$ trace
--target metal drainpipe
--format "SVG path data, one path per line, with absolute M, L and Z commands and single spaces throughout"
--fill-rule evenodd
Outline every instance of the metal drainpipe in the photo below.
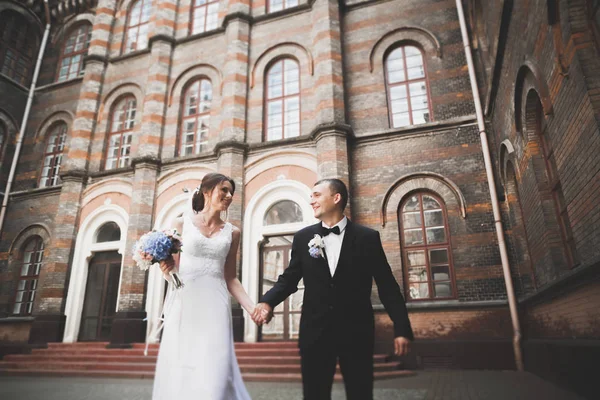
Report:
M 521 332 L 516 300 L 511 276 L 505 240 L 503 230 L 492 166 L 488 142 L 485 130 L 485 126 L 479 91 L 476 79 L 469 38 L 463 9 L 462 0 L 456 0 L 457 8 L 469 74 L 475 107 L 478 126 L 483 153 L 495 224 L 496 231 L 500 253 L 510 312 L 513 328 L 513 344 L 516 366 L 518 371 L 523 371 L 524 369 L 521 346 Z
M 51 26 L 50 19 L 50 14 L 48 4 L 48 0 L 44 0 L 44 5 L 46 20 L 46 25 L 35 68 L 21 125 L 16 144 L 15 151 L 12 162 L 0 212 L 0 235 L 1 237 L 9 197 L 16 169 L 18 162 L 23 140 L 33 99 L 37 81 Z

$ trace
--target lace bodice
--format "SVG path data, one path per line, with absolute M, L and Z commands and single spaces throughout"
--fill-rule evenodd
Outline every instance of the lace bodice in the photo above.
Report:
M 200 276 L 209 276 L 224 279 L 224 266 L 232 241 L 232 225 L 227 221 L 220 232 L 209 238 L 203 235 L 193 222 L 190 215 L 186 213 L 184 216 L 182 240 L 183 244 L 179 268 L 179 273 L 184 283 L 188 281 L 196 279 Z

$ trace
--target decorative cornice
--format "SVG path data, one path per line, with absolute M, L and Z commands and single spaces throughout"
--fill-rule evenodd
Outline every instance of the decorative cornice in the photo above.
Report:
M 131 159 L 131 165 L 135 170 L 141 167 L 149 167 L 153 169 L 158 169 L 161 165 L 161 161 L 158 157 L 148 155 L 144 156 L 136 157 Z
M 26 199 L 60 194 L 63 185 L 57 185 L 49 187 L 42 188 L 38 188 L 21 191 L 15 192 L 10 193 L 10 197 L 12 200 L 19 199 Z
M 307 145 L 314 146 L 312 139 L 309 135 L 304 135 L 295 137 L 269 141 L 253 143 L 249 144 L 249 151 L 259 151 L 266 150 L 272 148 L 289 147 L 293 147 L 299 145 Z
M 227 15 L 224 17 L 222 25 L 226 29 L 229 24 L 229 23 L 237 19 L 239 19 L 245 21 L 249 24 L 251 24 L 254 22 L 254 18 L 251 15 L 244 12 L 236 12 Z
M 227 140 L 218 143 L 215 145 L 214 152 L 218 157 L 225 152 L 234 152 L 244 154 L 248 151 L 249 145 L 246 143 L 234 140 Z
M 68 169 L 70 170 L 61 171 L 60 175 L 59 175 L 62 182 L 84 182 L 88 176 L 86 171 L 85 170 L 77 169 Z
M 158 34 L 149 38 L 148 43 L 148 48 L 152 48 L 154 42 L 160 41 L 169 43 L 173 47 L 176 43 L 176 39 L 172 36 L 171 36 L 164 34 Z
M 85 56 L 84 57 L 83 61 L 85 66 L 86 66 L 91 62 L 95 62 L 102 63 L 105 67 L 108 62 L 108 58 L 106 56 L 102 56 L 97 54 L 89 54 Z
M 331 135 L 351 137 L 353 136 L 353 131 L 351 126 L 346 124 L 336 123 L 325 123 L 319 125 L 313 129 L 310 135 L 311 139 L 317 142 L 323 138 Z
M 61 88 L 70 86 L 76 84 L 80 84 L 83 80 L 83 76 L 78 76 L 78 77 L 59 82 L 55 82 L 42 86 L 38 87 L 35 89 L 36 93 L 39 92 L 51 91 L 57 89 L 61 89 Z

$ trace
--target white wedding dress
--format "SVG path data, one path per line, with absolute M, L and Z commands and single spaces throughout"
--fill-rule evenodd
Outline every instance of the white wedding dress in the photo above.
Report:
M 164 330 L 158 356 L 152 400 L 250 400 L 249 395 L 243 382 L 234 349 L 231 314 L 230 296 L 224 277 L 224 264 L 232 242 L 232 225 L 227 222 L 221 232 L 210 238 L 205 237 L 192 222 L 190 215 L 185 212 L 182 235 L 183 251 L 180 256 L 179 275 L 185 286 L 181 289 L 169 291 L 165 305 Z

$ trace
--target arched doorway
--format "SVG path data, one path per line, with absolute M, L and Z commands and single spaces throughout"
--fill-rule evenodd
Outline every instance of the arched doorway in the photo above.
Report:
M 297 181 L 282 179 L 266 185 L 254 194 L 246 209 L 244 220 L 242 282 L 250 297 L 257 303 L 263 293 L 271 287 L 278 276 L 288 265 L 293 234 L 310 224 L 317 222 L 314 218 L 310 204 L 310 188 Z M 244 341 L 253 342 L 260 340 L 288 340 L 297 337 L 303 290 L 300 282 L 299 291 L 275 309 L 276 318 L 261 331 L 256 326 L 246 314 Z

